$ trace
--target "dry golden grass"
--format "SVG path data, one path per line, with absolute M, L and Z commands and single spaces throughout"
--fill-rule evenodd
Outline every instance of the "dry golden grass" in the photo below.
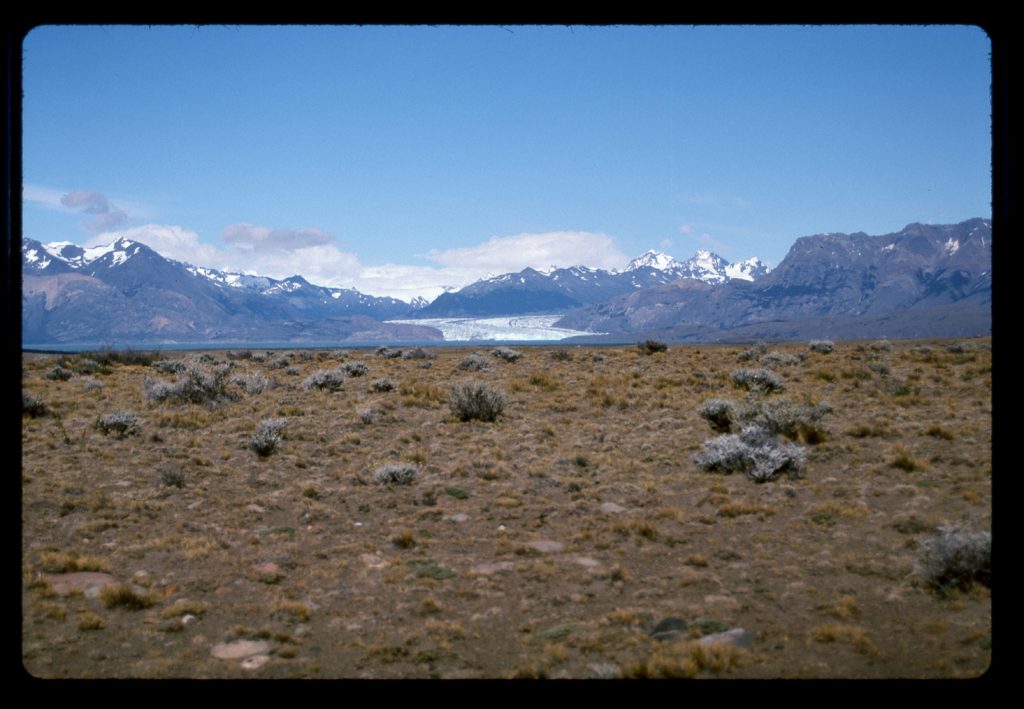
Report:
M 145 366 L 112 363 L 90 374 L 102 387 L 45 378 L 58 359 L 51 355 L 24 355 L 23 389 L 43 399 L 51 414 L 22 418 L 23 661 L 31 673 L 46 677 L 349 678 L 456 677 L 955 677 L 983 673 L 991 658 L 991 601 L 986 587 L 938 598 L 914 578 L 921 542 L 949 520 L 967 520 L 975 530 L 991 527 L 991 352 L 984 341 L 965 353 L 947 352 L 943 342 L 922 353 L 909 341 L 879 352 L 862 343 L 838 343 L 834 353 L 776 369 L 791 401 L 828 403 L 821 440 L 806 449 L 806 476 L 756 484 L 741 474 L 704 474 L 692 457 L 715 434 L 696 411 L 707 398 L 740 398 L 729 377 L 746 345 L 676 346 L 648 357 L 634 347 L 524 347 L 517 363 L 487 356 L 491 368 L 471 375 L 510 396 L 496 422 L 457 422 L 447 406 L 452 383 L 471 376 L 457 367 L 473 349 L 436 348 L 431 361 L 379 358 L 371 351 L 253 351 L 254 357 L 232 359 L 232 376 L 265 375 L 271 386 L 254 395 L 231 383 L 232 398 L 213 405 L 155 403 L 144 398 L 143 379 L 171 379 Z M 235 640 L 266 641 L 271 662 L 251 670 L 211 655 L 215 645 Z M 333 393 L 300 388 L 313 371 L 362 362 L 370 370 Z M 287 432 L 274 454 L 261 459 L 247 445 L 260 420 L 285 418 Z M 118 440 L 94 429 L 97 416 L 116 409 L 136 412 L 140 433 Z M 755 637 L 753 651 L 695 645 L 696 636 L 742 626 Z M 101 594 L 63 591 L 63 573 L 108 572 L 118 581 Z M 383 465 L 410 462 L 422 466 L 410 485 L 377 485 L 372 472 Z M 694 634 L 678 643 L 657 643 L 648 636 L 660 619 L 684 618 Z M 806 342 L 771 346 L 784 354 L 806 352 Z M 371 380 L 392 379 L 393 391 L 374 391 Z M 75 354 L 62 359 L 72 371 L 86 358 Z

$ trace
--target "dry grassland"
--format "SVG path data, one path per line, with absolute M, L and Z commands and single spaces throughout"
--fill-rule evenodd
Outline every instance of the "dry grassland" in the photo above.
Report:
M 677 346 L 647 355 L 635 347 L 518 348 L 520 359 L 495 357 L 488 348 L 430 349 L 430 360 L 380 356 L 373 351 L 211 352 L 196 366 L 208 373 L 230 361 L 221 402 L 189 403 L 146 398 L 155 381 L 180 377 L 145 364 L 90 363 L 89 356 L 24 355 L 23 390 L 41 399 L 46 413 L 22 416 L 22 545 L 23 663 L 38 677 L 485 678 L 527 677 L 919 678 L 979 676 L 991 660 L 991 597 L 983 583 L 938 593 L 916 572 L 924 546 L 942 524 L 991 531 L 991 341 L 838 343 L 832 353 L 812 352 L 805 343 L 775 344 L 773 358 L 743 346 Z M 717 435 L 697 409 L 714 397 L 744 405 L 779 400 L 831 407 L 816 426 L 779 440 L 805 447 L 805 474 L 758 483 L 744 475 L 707 472 L 693 462 L 703 443 Z M 508 402 L 495 421 L 460 420 L 447 405 L 453 384 L 472 379 L 505 393 Z M 733 383 L 736 368 L 768 366 L 784 383 L 780 392 L 750 393 Z M 699 637 L 741 626 L 753 636 L 750 648 L 698 644 Z M 688 630 L 669 642 L 652 639 L 651 630 L 666 617 L 685 620 Z M 340 389 L 302 387 L 320 370 L 337 371 Z M 459 369 L 473 351 L 489 365 L 485 370 Z M 195 353 L 168 353 L 165 357 L 190 363 Z

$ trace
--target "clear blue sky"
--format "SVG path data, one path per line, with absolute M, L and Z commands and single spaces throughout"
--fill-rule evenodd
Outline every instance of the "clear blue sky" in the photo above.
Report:
M 105 243 L 124 233 L 176 259 L 282 277 L 299 271 L 313 282 L 408 297 L 506 270 L 578 263 L 617 268 L 650 247 L 683 259 L 706 247 L 733 261 L 753 256 L 777 264 L 797 237 L 822 232 L 892 233 L 911 222 L 949 223 L 991 215 L 990 40 L 976 27 L 190 27 L 49 27 L 36 28 L 24 39 L 24 236 L 47 242 Z

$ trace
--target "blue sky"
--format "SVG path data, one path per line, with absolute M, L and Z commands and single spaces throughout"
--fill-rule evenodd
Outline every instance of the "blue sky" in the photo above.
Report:
M 182 261 L 279 277 L 299 273 L 316 283 L 408 298 L 468 283 L 489 273 L 578 264 L 621 269 L 630 258 L 652 247 L 684 259 L 705 247 L 734 262 L 754 255 L 777 265 L 797 237 L 822 232 L 891 233 L 912 222 L 951 223 L 991 215 L 990 41 L 982 30 L 970 26 L 707 27 L 240 27 L 48 26 L 34 29 L 24 40 L 23 164 L 25 236 L 46 242 L 105 243 L 124 234 Z

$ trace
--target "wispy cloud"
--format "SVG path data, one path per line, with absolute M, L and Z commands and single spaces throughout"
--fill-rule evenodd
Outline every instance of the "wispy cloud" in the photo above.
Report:
M 705 232 L 696 237 L 696 241 L 703 247 L 720 254 L 734 252 L 734 247 L 724 242 L 717 240 L 708 233 Z
M 316 227 L 300 228 L 274 228 L 243 223 L 226 226 L 222 232 L 222 240 L 231 246 L 244 251 L 282 251 L 287 252 L 330 244 L 334 239 L 333 235 Z
M 95 216 L 92 220 L 82 223 L 82 227 L 88 231 L 99 233 L 113 230 L 127 223 L 130 219 L 127 213 L 110 202 L 103 193 L 93 190 L 76 190 L 62 195 L 60 201 L 63 206 L 81 213 Z
M 494 236 L 478 246 L 431 251 L 426 254 L 427 258 L 441 265 L 475 269 L 493 273 L 512 272 L 529 267 L 541 269 L 550 266 L 570 266 L 582 263 L 592 267 L 609 268 L 620 268 L 628 261 L 628 257 L 618 250 L 610 236 L 598 233 L 571 231 L 557 231 L 541 233 L 527 233 L 504 237 Z

